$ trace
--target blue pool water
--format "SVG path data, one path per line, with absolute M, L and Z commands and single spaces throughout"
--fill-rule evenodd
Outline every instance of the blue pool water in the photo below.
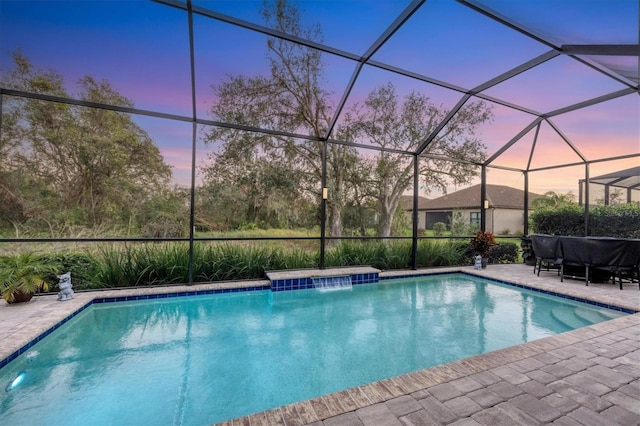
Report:
M 0 371 L 0 404 L 0 424 L 79 425 L 203 425 L 228 419 L 548 336 L 624 315 L 618 312 L 509 287 L 461 274 L 387 281 L 334 291 L 301 290 L 275 293 L 263 291 L 92 305 Z

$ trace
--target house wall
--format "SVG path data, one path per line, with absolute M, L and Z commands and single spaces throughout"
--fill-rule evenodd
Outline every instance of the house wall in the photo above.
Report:
M 508 229 L 510 234 L 522 232 L 524 228 L 523 220 L 524 214 L 523 210 L 511 209 L 491 208 L 487 210 L 486 225 L 486 230 L 495 234 L 501 233 L 503 231 Z M 419 220 L 418 229 L 427 229 L 427 215 L 434 213 L 440 214 L 445 211 L 437 212 L 432 212 L 420 211 L 418 215 Z M 480 209 L 460 209 L 468 223 L 470 219 L 470 213 L 475 212 L 480 212 Z M 407 211 L 408 221 L 412 221 L 412 213 Z
M 492 216 L 492 229 L 489 229 L 489 221 L 487 221 L 487 229 L 495 234 L 499 234 L 508 229 L 510 234 L 521 233 L 524 229 L 524 213 L 522 210 L 510 209 L 492 209 L 488 216 Z
M 427 229 L 432 229 L 435 222 L 442 222 L 447 225 L 447 229 L 451 229 L 452 222 L 454 219 L 454 212 L 450 210 L 443 210 L 439 211 L 435 211 L 421 212 L 425 220 L 428 227 Z M 481 211 L 478 209 L 456 209 L 456 213 L 460 212 L 464 218 L 466 223 L 470 223 L 471 213 L 478 213 Z
M 418 229 L 426 229 L 426 216 L 424 211 L 419 211 L 418 214 Z M 408 223 L 411 224 L 413 220 L 413 212 L 411 211 L 405 211 Z

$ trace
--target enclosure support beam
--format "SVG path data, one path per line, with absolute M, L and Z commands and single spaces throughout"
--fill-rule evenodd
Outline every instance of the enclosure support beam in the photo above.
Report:
M 189 223 L 189 260 L 188 283 L 190 285 L 194 283 L 193 272 L 194 259 L 195 203 L 196 171 L 197 130 L 197 116 L 196 93 L 195 64 L 194 36 L 193 25 L 193 19 L 192 2 L 189 0 L 187 2 L 187 13 L 189 37 L 190 63 L 191 92 L 192 108 L 192 147 L 191 170 L 190 210 Z
M 480 205 L 481 211 L 481 219 L 480 228 L 482 231 L 486 231 L 486 216 L 487 192 L 486 194 L 487 186 L 487 169 L 486 165 L 481 165 L 481 195 L 480 199 L 481 207 Z
M 490 157 L 486 161 L 485 159 L 484 165 L 488 165 L 494 161 L 508 149 L 512 146 L 528 133 L 532 129 L 537 126 L 536 135 L 537 136 L 539 128 L 539 125 L 543 119 L 540 117 L 538 117 L 522 130 L 508 142 L 498 150 Z M 532 148 L 532 152 L 530 158 L 533 154 L 533 145 Z
M 417 256 L 418 234 L 418 224 L 419 218 L 418 214 L 419 202 L 419 156 L 414 153 L 413 160 L 414 171 L 413 182 L 413 210 L 412 221 L 413 225 L 412 236 L 411 267 L 415 271 L 417 268 Z
M 590 206 L 589 175 L 589 163 L 585 163 L 585 188 L 584 192 L 585 196 L 584 213 L 584 219 L 585 223 L 584 224 L 585 236 L 590 236 Z
M 327 159 L 327 142 L 325 141 L 322 146 L 322 166 L 321 187 L 320 214 L 320 250 L 319 269 L 325 269 L 325 256 L 326 234 L 326 208 L 328 196 L 328 191 L 324 191 L 327 186 L 327 169 L 326 165 Z
M 524 204 L 523 231 L 523 235 L 528 235 L 529 233 L 528 225 L 529 217 L 529 178 L 528 171 L 524 171 L 524 198 L 523 202 Z
M 423 153 L 437 136 L 440 132 L 447 124 L 451 120 L 470 98 L 472 96 L 469 94 L 465 94 L 458 102 L 448 113 L 446 116 L 431 133 L 420 145 L 415 152 L 419 155 Z

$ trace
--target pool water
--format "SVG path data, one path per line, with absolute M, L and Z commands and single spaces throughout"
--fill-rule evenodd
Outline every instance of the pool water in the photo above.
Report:
M 462 274 L 454 274 L 385 281 L 336 291 L 301 290 L 275 293 L 262 291 L 92 305 L 0 371 L 0 386 L 7 389 L 0 398 L 0 424 L 79 425 L 202 425 L 229 419 L 536 339 L 625 315 L 618 312 L 505 286 Z M 23 380 L 10 386 L 21 372 Z

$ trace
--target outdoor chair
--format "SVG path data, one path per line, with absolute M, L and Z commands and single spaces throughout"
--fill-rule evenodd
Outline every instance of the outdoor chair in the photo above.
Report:
M 619 262 L 614 271 L 614 281 L 617 276 L 619 284 L 621 291 L 623 288 L 623 279 L 628 279 L 631 283 L 638 282 L 639 289 L 640 291 L 640 239 L 634 239 L 630 240 L 626 240 L 624 250 L 620 258 Z
M 543 265 L 548 271 L 552 268 L 558 270 L 558 274 L 563 282 L 563 256 L 560 243 L 560 236 L 537 234 L 532 234 L 531 239 L 534 253 L 536 257 L 536 261 L 534 265 L 534 274 L 539 275 Z

